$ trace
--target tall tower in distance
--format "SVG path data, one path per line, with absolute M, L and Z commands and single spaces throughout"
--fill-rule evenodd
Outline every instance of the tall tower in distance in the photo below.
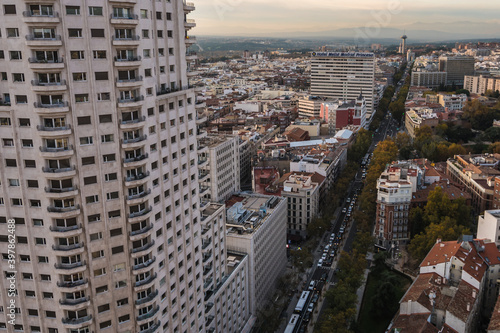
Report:
M 399 53 L 405 55 L 406 55 L 406 39 L 408 38 L 405 33 L 401 37 L 401 41 L 399 49 Z
M 204 292 L 221 281 L 224 273 L 218 266 L 203 267 L 211 258 L 207 254 L 202 259 L 202 236 L 198 175 L 196 92 L 190 81 L 196 74 L 186 61 L 197 56 L 188 50 L 197 40 L 187 32 L 196 24 L 185 16 L 195 9 L 193 4 L 182 0 L 152 1 L 127 0 L 89 1 L 64 0 L 34 1 L 3 0 L 1 5 L 0 98 L 0 251 L 5 257 L 11 248 L 7 236 L 15 220 L 15 267 L 10 267 L 4 259 L 0 264 L 2 272 L 16 271 L 16 296 L 8 296 L 9 283 L 4 273 L 0 279 L 0 305 L 4 310 L 15 301 L 15 323 L 9 324 L 8 310 L 0 312 L 0 327 L 7 332 L 87 333 L 92 332 L 146 333 L 161 332 L 205 332 L 208 324 L 205 317 Z M 225 250 L 218 246 L 218 260 L 225 260 Z

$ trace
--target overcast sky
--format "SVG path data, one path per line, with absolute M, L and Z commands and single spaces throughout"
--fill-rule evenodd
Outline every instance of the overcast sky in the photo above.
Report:
M 278 32 L 295 31 L 323 31 L 341 28 L 363 27 L 368 23 L 374 24 L 378 20 L 383 27 L 418 29 L 428 30 L 433 29 L 454 32 L 481 32 L 482 28 L 479 24 L 468 26 L 468 22 L 487 22 L 495 26 L 500 23 L 500 1 L 470 0 L 194 0 L 196 10 L 188 16 L 197 20 L 197 28 L 193 30 L 193 34 L 202 35 L 247 35 Z

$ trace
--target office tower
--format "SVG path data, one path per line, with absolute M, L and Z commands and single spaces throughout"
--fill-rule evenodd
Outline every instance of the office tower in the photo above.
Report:
M 189 80 L 196 72 L 188 72 L 186 49 L 196 41 L 186 33 L 195 23 L 185 18 L 195 7 L 180 0 L 160 1 L 38 1 L 26 2 L 7 0 L 2 2 L 0 69 L 2 80 L 0 84 L 1 187 L 0 202 L 0 222 L 15 218 L 17 288 L 15 325 L 7 324 L 7 311 L 0 313 L 0 326 L 7 327 L 7 331 L 77 333 L 100 332 L 198 332 L 205 331 L 203 266 L 198 183 L 196 109 L 195 90 L 190 88 Z M 8 253 L 7 223 L 0 223 L 0 252 Z M 3 309 L 9 304 L 7 281 L 3 274 L 0 297 Z M 3 260 L 2 271 L 12 271 Z
M 454 84 L 461 87 L 464 83 L 464 79 L 465 75 L 470 76 L 474 74 L 474 64 L 475 62 L 474 57 L 468 56 L 461 56 L 446 55 L 439 57 L 439 71 L 447 73 L 447 84 L 452 85 Z
M 340 99 L 341 100 L 355 100 L 361 94 L 366 98 L 367 114 L 368 119 L 374 111 L 373 106 L 375 79 L 375 59 L 373 53 L 345 52 L 313 52 L 311 64 L 311 95 L 316 96 Z

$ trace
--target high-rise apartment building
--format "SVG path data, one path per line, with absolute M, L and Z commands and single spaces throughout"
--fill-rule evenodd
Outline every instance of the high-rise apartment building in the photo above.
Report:
M 208 329 L 204 302 L 225 280 L 225 248 L 211 254 L 221 261 L 207 266 L 208 256 L 203 251 L 198 178 L 197 133 L 197 123 L 195 90 L 190 87 L 189 79 L 197 72 L 190 71 L 186 60 L 196 57 L 185 50 L 197 40 L 186 33 L 195 23 L 185 18 L 195 7 L 180 0 L 160 1 L 21 1 L 2 0 L 0 27 L 2 49 L 0 53 L 0 135 L 3 141 L 0 147 L 0 222 L 16 219 L 16 316 L 14 325 L 7 324 L 7 311 L 0 312 L 0 327 L 6 327 L 6 332 L 88 333 L 93 332 L 202 332 Z M 0 301 L 4 310 L 10 302 L 6 275 L 2 273 Z M 0 252 L 8 254 L 8 238 L 0 236 Z M 7 235 L 7 223 L 0 223 L 0 235 Z M 4 272 L 13 270 L 3 261 L 0 265 Z M 221 235 L 219 223 L 213 235 Z M 239 331 L 228 327 L 218 331 Z
M 470 76 L 474 74 L 474 64 L 475 62 L 474 57 L 468 56 L 462 56 L 444 55 L 439 58 L 439 72 L 447 72 L 447 85 L 453 85 L 462 86 L 464 83 L 464 79 L 465 75 Z
M 375 80 L 375 58 L 373 53 L 349 52 L 313 52 L 311 63 L 311 95 L 323 97 L 334 98 L 342 100 L 354 100 L 361 94 L 366 98 L 367 116 L 369 118 L 374 111 L 373 107 Z

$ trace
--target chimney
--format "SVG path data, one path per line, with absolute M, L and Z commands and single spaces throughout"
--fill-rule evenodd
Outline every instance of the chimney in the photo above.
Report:
M 441 242 L 441 238 L 439 238 L 436 240 L 436 244 L 442 243 Z
M 467 312 L 470 312 L 470 302 L 468 302 L 467 305 Z

